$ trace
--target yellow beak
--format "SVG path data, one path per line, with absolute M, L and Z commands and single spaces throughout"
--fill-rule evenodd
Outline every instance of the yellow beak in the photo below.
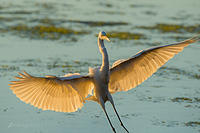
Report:
M 110 40 L 106 35 L 105 38 L 109 43 L 110 41 Z

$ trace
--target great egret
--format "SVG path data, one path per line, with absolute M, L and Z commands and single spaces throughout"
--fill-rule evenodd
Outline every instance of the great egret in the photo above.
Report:
M 182 51 L 184 47 L 188 46 L 190 44 L 200 40 L 197 36 L 187 40 L 178 43 L 155 47 L 141 51 L 129 59 L 116 61 L 110 69 L 109 64 L 108 54 L 106 49 L 104 45 L 104 40 L 110 41 L 106 35 L 104 31 L 99 33 L 98 38 L 98 42 L 99 50 L 102 55 L 102 63 L 101 67 L 93 69 L 89 67 L 89 73 L 87 76 L 83 76 L 78 73 L 68 74 L 62 77 L 51 76 L 41 77 L 35 77 L 29 74 L 24 71 L 24 74 L 20 73 L 18 74 L 22 77 L 15 77 L 19 81 L 11 81 L 10 87 L 14 94 L 23 101 L 30 104 L 43 110 L 52 110 L 60 112 L 72 112 L 76 111 L 82 107 L 86 100 L 91 100 L 96 102 L 100 104 L 103 109 L 105 113 L 109 123 L 112 128 L 113 132 L 116 132 L 110 120 L 105 108 L 105 102 L 108 101 L 111 103 L 118 118 L 120 122 L 122 127 L 128 132 L 126 128 L 123 124 L 118 114 L 111 94 L 121 91 L 127 91 L 135 87 L 140 84 L 154 73 L 163 65 L 176 54 Z

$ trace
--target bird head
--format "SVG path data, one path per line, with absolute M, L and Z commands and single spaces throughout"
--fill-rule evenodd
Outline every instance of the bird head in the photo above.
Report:
M 107 37 L 106 32 L 102 31 L 101 33 L 100 31 L 98 36 L 101 40 L 105 40 L 109 41 L 111 40 Z

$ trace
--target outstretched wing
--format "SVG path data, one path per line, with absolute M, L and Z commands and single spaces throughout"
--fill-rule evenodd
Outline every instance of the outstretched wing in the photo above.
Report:
M 93 88 L 93 82 L 91 77 L 87 76 L 82 76 L 71 78 L 64 77 L 60 78 L 54 76 L 40 77 L 36 77 L 32 76 L 25 72 L 24 73 L 24 74 L 20 73 L 18 74 L 22 77 L 17 77 L 15 78 L 20 80 L 16 81 L 11 81 L 10 88 L 13 92 L 18 98 L 26 103 L 29 103 L 36 107 L 40 108 L 44 110 L 52 110 L 60 112 L 73 112 L 77 110 L 82 107 L 84 102 L 85 102 L 85 97 L 90 93 Z
M 134 56 L 133 57 L 123 61 L 118 61 L 118 63 L 113 63 L 116 64 L 110 70 L 110 76 L 109 89 L 110 93 L 113 93 L 121 91 L 127 91 L 135 87 L 140 84 L 154 73 L 169 60 L 176 54 L 177 54 L 183 50 L 184 48 L 190 44 L 200 40 L 200 38 L 198 37 L 193 37 L 193 38 L 186 40 L 182 42 L 173 44 L 155 47 L 145 50 L 143 50 L 138 53 Z

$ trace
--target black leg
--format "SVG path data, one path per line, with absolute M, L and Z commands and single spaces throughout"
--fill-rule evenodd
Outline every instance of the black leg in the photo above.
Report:
M 129 132 L 123 124 L 120 118 L 114 105 L 114 103 L 112 104 L 115 112 L 116 113 L 121 125 L 126 131 L 128 133 L 129 133 Z
M 114 133 L 116 133 L 115 129 L 112 124 L 106 111 L 104 107 L 103 109 L 104 111 L 108 120 L 111 127 Z

